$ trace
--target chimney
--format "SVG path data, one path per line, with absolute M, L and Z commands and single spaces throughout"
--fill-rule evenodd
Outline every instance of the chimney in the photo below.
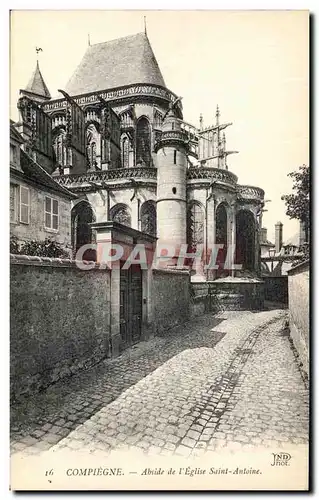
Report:
M 261 228 L 260 233 L 260 243 L 266 243 L 267 239 L 267 228 Z
M 276 253 L 279 253 L 282 247 L 283 239 L 283 225 L 281 222 L 277 222 L 275 225 L 275 247 Z

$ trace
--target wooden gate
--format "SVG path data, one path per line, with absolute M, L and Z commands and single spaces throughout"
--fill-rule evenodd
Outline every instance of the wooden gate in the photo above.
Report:
M 140 341 L 142 320 L 142 273 L 139 265 L 132 265 L 129 269 L 125 270 L 121 269 L 120 274 L 120 330 L 122 341 L 122 350 Z

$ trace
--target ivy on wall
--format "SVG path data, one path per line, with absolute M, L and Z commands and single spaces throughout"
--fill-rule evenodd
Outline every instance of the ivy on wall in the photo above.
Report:
M 15 254 L 35 256 L 43 257 L 60 258 L 70 258 L 70 253 L 66 247 L 64 247 L 55 241 L 47 238 L 43 241 L 30 240 L 20 243 L 16 236 L 10 236 L 10 253 Z

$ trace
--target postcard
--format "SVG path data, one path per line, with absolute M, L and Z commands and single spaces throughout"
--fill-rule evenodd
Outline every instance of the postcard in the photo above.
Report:
M 198 491 L 309 491 L 309 247 L 310 243 L 309 176 L 309 11 L 269 11 L 204 11 L 12 10 L 10 32 L 10 402 L 11 490 Z

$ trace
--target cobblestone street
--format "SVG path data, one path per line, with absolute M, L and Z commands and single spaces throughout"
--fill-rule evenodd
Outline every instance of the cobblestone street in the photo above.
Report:
M 259 446 L 284 448 L 289 443 L 300 444 L 308 442 L 308 391 L 300 373 L 293 349 L 285 330 L 286 310 L 273 310 L 255 313 L 246 311 L 225 312 L 216 316 L 206 315 L 167 332 L 163 335 L 142 343 L 113 360 L 107 360 L 88 371 L 75 376 L 63 383 L 57 383 L 42 394 L 11 408 L 11 441 L 12 453 L 20 452 L 34 454 L 50 449 L 63 449 L 87 451 L 103 451 L 137 449 L 150 454 L 191 456 L 203 454 L 206 450 L 244 450 Z

